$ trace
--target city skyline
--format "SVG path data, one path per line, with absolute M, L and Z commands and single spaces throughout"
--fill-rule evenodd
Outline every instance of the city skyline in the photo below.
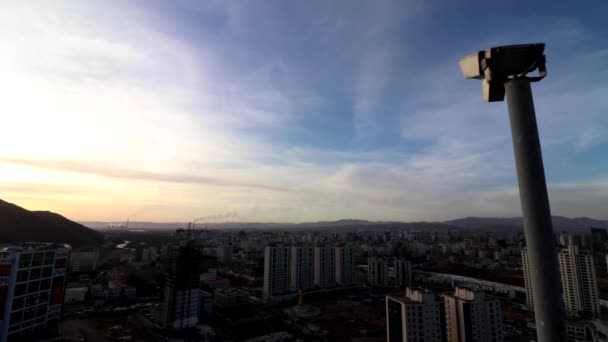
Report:
M 186 221 L 203 216 L 218 221 L 298 222 L 349 218 L 376 220 L 444 220 L 470 216 L 521 216 L 505 104 L 482 104 L 478 83 L 463 81 L 456 62 L 465 53 L 495 45 L 541 41 L 547 43 L 548 77 L 534 89 L 553 215 L 605 218 L 608 188 L 606 151 L 607 108 L 606 30 L 600 8 L 569 8 L 566 4 L 518 2 L 498 5 L 490 15 L 480 3 L 471 3 L 467 14 L 455 14 L 456 5 L 409 1 L 405 2 L 306 4 L 177 1 L 171 4 L 111 1 L 97 4 L 70 2 L 34 3 L 11 1 L 0 4 L 0 37 L 9 47 L 0 57 L 3 124 L 0 155 L 1 198 L 33 210 L 51 210 L 78 221 Z

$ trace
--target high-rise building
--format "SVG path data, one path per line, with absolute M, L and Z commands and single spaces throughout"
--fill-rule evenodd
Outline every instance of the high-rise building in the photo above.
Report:
M 162 312 L 162 321 L 165 328 L 173 330 L 178 330 L 196 327 L 198 320 L 201 305 L 200 302 L 200 277 L 202 269 L 202 250 L 194 245 L 192 241 L 185 241 L 168 246 L 167 257 L 165 268 L 165 286 L 163 295 Z
M 388 269 L 386 261 L 382 258 L 374 257 L 369 257 L 368 260 L 368 281 L 371 286 L 378 287 L 388 287 Z
M 600 228 L 591 228 L 590 244 L 595 268 L 595 271 L 600 274 L 606 273 L 608 270 L 606 266 L 605 259 L 606 250 L 605 246 L 608 241 L 608 233 L 606 229 Z
M 223 263 L 228 263 L 232 261 L 233 253 L 233 247 L 231 246 L 221 246 L 216 248 L 216 254 L 218 262 Z
M 70 272 L 90 272 L 96 269 L 97 267 L 99 256 L 99 250 L 95 248 L 96 249 L 81 249 L 72 251 L 70 257 L 69 268 Z
M 498 342 L 503 341 L 503 331 L 500 302 L 496 299 L 490 299 L 486 298 L 483 292 L 475 291 L 463 288 L 456 287 L 454 295 L 447 294 L 443 295 L 445 304 L 446 326 L 447 342 Z
M 336 283 L 340 286 L 345 286 L 350 285 L 356 283 L 355 274 L 355 265 L 353 251 L 352 247 L 346 246 L 340 246 L 336 248 L 335 253 L 336 261 L 335 266 L 336 264 Z
M 571 245 L 559 251 L 559 261 L 565 308 L 568 315 L 579 317 L 581 316 L 598 317 L 600 312 L 597 284 L 592 255 L 588 250 L 581 249 L 577 246 Z
M 411 262 L 405 259 L 399 258 L 394 260 L 393 267 L 393 272 L 394 276 L 393 285 L 398 288 L 402 289 L 408 287 L 412 285 L 412 273 Z
M 68 245 L 49 243 L 25 243 L 20 245 L 0 247 L 0 342 L 22 340 L 28 335 L 39 333 L 46 328 L 53 328 L 59 321 L 65 286 L 66 271 L 69 263 L 69 255 L 72 248 Z
M 321 288 L 331 288 L 336 286 L 336 248 L 332 246 L 316 246 L 314 249 L 314 284 Z
M 387 342 L 442 342 L 446 341 L 445 327 L 445 315 L 443 303 L 437 300 L 434 294 L 421 289 L 406 288 L 405 297 L 387 296 L 386 299 Z
M 307 290 L 314 287 L 313 256 L 313 247 L 309 246 L 293 246 L 291 249 L 291 276 L 290 278 L 291 288 L 298 290 Z
M 264 253 L 264 278 L 263 293 L 265 298 L 268 298 L 289 292 L 291 280 L 290 266 L 291 262 L 291 247 L 279 246 L 266 246 Z
M 531 272 L 530 267 L 530 263 L 528 254 L 526 246 L 521 250 L 522 260 L 522 265 L 524 276 L 524 281 L 526 292 L 526 303 L 529 308 L 534 309 L 534 302 L 532 288 Z

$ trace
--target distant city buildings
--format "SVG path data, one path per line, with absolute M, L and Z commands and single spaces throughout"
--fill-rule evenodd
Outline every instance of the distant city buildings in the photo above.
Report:
M 298 290 L 329 289 L 356 284 L 355 265 L 352 247 L 346 246 L 317 246 L 299 245 L 297 246 L 267 246 L 264 251 L 264 282 L 263 289 L 264 297 L 268 298 L 296 292 Z
M 386 316 L 387 338 L 387 342 L 442 342 L 446 341 L 445 318 L 444 304 L 437 299 L 434 293 L 419 289 L 407 288 L 405 292 L 405 296 L 386 296 Z
M 233 247 L 231 246 L 219 246 L 221 247 L 217 247 L 216 255 L 217 257 L 217 261 L 221 263 L 228 263 L 232 261 L 233 253 Z
M 368 257 L 368 282 L 371 287 L 393 287 L 403 289 L 412 285 L 413 276 L 411 262 L 403 258 L 394 258 Z
M 69 268 L 70 272 L 90 272 L 96 269 L 98 264 L 99 256 L 99 249 L 94 248 L 92 249 L 85 249 L 73 250 L 70 255 Z
M 26 243 L 19 245 L 0 248 L 0 342 L 26 340 L 28 335 L 34 334 L 44 329 L 56 326 L 60 318 L 66 280 L 66 274 L 71 247 L 67 245 L 50 243 Z
M 601 274 L 605 274 L 608 270 L 607 265 L 605 262 L 606 248 L 606 244 L 608 241 L 608 233 L 606 229 L 600 228 L 591 228 L 590 241 L 591 253 L 593 257 L 593 261 L 596 273 Z
M 465 342 L 472 341 L 499 342 L 503 341 L 503 334 L 502 317 L 500 303 L 497 299 L 486 298 L 484 292 L 470 290 L 465 288 L 456 287 L 454 294 L 452 295 L 447 294 L 443 295 L 445 304 L 446 326 L 447 342 Z

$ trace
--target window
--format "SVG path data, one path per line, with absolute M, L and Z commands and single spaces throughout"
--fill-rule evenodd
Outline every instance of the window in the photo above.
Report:
M 47 305 L 45 304 L 37 307 L 37 311 L 36 316 L 46 315 L 47 311 Z
M 24 306 L 24 297 L 20 297 L 13 300 L 12 309 L 13 311 L 16 310 L 22 309 Z
M 35 317 L 35 308 L 32 308 L 24 310 L 23 317 L 23 319 L 24 321 L 32 319 Z
M 39 291 L 40 281 L 30 281 L 28 285 L 28 293 L 32 293 L 37 292 Z
M 32 258 L 31 254 L 22 254 L 20 258 L 19 268 L 25 268 L 30 267 L 31 259 Z
M 53 268 L 51 267 L 44 267 L 42 271 L 42 277 L 45 278 L 50 277 L 52 274 Z
M 48 303 L 49 296 L 49 292 L 47 291 L 40 293 L 38 297 L 38 302 L 41 303 Z
M 42 253 L 35 253 L 34 255 L 33 253 L 32 263 L 32 267 L 40 266 L 43 264 L 43 260 L 44 254 Z
M 23 284 L 17 284 L 15 288 L 14 296 L 18 296 L 23 295 L 26 293 L 27 285 L 26 283 L 21 283 Z
M 10 321 L 10 325 L 21 323 L 23 315 L 23 311 L 15 311 L 11 314 Z
M 29 270 L 19 270 L 17 274 L 17 282 L 24 282 L 28 280 L 29 276 Z
M 32 295 L 28 295 L 25 300 L 25 306 L 27 307 L 32 306 L 38 304 L 38 295 L 34 295 L 36 294 Z
M 50 279 L 44 279 L 40 281 L 40 290 L 46 290 L 50 289 L 50 283 L 51 283 Z
M 45 252 L 44 257 L 44 265 L 52 265 L 54 262 L 55 256 L 55 252 L 53 251 L 48 251 L 50 252 Z
M 41 268 L 33 268 L 35 269 L 31 269 L 30 272 L 29 279 L 31 280 L 35 280 L 40 278 L 42 270 Z

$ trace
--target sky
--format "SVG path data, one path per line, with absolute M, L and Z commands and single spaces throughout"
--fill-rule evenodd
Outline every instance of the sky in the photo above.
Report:
M 463 79 L 456 62 L 466 54 L 493 46 L 534 42 L 546 42 L 548 77 L 533 86 L 552 214 L 608 219 L 608 27 L 605 23 L 606 1 L 584 1 L 575 5 L 566 1 L 270 1 L 8 1 L 0 2 L 0 182 L 0 198 L 33 210 L 51 210 L 78 221 L 189 221 L 202 216 L 211 221 L 295 222 L 340 219 L 399 220 L 444 220 L 468 216 L 517 216 L 521 214 L 506 102 L 483 103 L 480 81 Z

